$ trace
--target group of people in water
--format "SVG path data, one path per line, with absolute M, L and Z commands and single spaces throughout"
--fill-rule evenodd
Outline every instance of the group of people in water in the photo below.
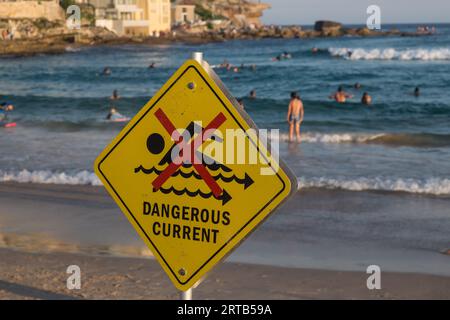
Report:
M 256 64 L 246 65 L 242 63 L 239 67 L 230 63 L 226 60 L 224 62 L 216 67 L 218 69 L 224 69 L 227 71 L 231 71 L 235 73 L 238 73 L 243 70 L 247 68 L 251 70 L 252 71 L 256 71 Z
M 105 67 L 101 73 L 100 75 L 103 76 L 110 76 L 112 73 L 112 71 L 110 67 Z M 148 69 L 154 69 L 156 68 L 156 64 L 155 62 L 152 62 L 148 65 Z
M 111 105 L 110 110 L 106 117 L 106 120 L 113 121 L 123 121 L 128 120 L 128 118 L 119 113 L 115 105 L 115 101 L 117 101 L 121 98 L 118 92 L 118 90 L 114 90 L 111 96 L 110 97 Z
M 294 141 L 294 135 L 297 142 L 301 142 L 301 127 L 304 117 L 304 106 L 299 94 L 296 92 L 291 92 L 287 115 L 287 121 L 289 125 L 289 141 Z M 115 121 L 118 119 L 122 119 L 126 118 L 118 112 L 113 102 L 119 100 L 120 97 L 117 90 L 114 90 L 110 99 L 111 103 L 111 107 L 107 116 L 106 117 L 107 120 Z M 335 92 L 328 97 L 340 104 L 346 103 L 348 99 L 354 98 L 354 95 L 344 90 L 343 86 L 339 86 L 336 92 Z M 228 71 L 238 72 L 246 67 L 243 63 L 240 68 L 231 64 L 226 60 L 216 68 L 222 68 Z M 372 97 L 367 91 L 362 94 L 360 102 L 364 105 L 368 106 L 372 104 Z M 293 56 L 288 52 L 284 52 L 271 60 L 276 61 L 280 61 L 285 59 L 289 59 Z M 256 89 L 250 91 L 248 98 L 252 99 L 256 99 Z M 111 74 L 111 69 L 107 66 L 103 71 L 103 75 L 107 76 Z M 363 86 L 359 83 L 355 83 L 352 88 L 355 90 L 360 90 Z M 416 86 L 413 95 L 417 97 L 420 96 L 420 88 Z M 240 106 L 244 108 L 243 99 L 237 99 Z M 149 66 L 151 70 L 156 67 L 155 63 L 152 62 Z M 256 71 L 256 65 L 250 65 L 251 70 Z M 313 49 L 313 53 L 318 51 Z
M 292 58 L 292 56 L 289 52 L 285 51 L 284 52 L 277 56 L 273 58 L 272 57 L 272 61 L 278 61 L 287 60 Z
M 329 96 L 330 99 L 334 99 L 336 102 L 340 103 L 344 103 L 349 99 L 353 98 L 355 96 L 351 94 L 344 91 L 342 86 L 339 86 L 336 92 Z M 364 92 L 361 99 L 361 103 L 365 105 L 371 105 L 372 101 L 372 97 L 370 96 L 368 92 Z M 358 90 L 362 87 L 361 86 L 358 82 L 354 86 L 355 89 Z
M 435 34 L 436 32 L 436 27 L 434 26 L 428 27 L 430 26 L 419 26 L 416 28 L 416 32 L 419 34 Z
M 300 131 L 300 126 L 303 121 L 304 115 L 304 108 L 303 103 L 299 96 L 297 92 L 292 92 L 290 101 L 288 106 L 287 119 L 289 126 L 289 141 L 294 141 L 294 130 L 295 132 L 297 142 L 301 142 Z M 354 97 L 353 95 L 344 91 L 342 86 L 339 86 L 336 92 L 329 96 L 330 99 L 334 99 L 338 103 L 343 104 L 349 99 Z M 364 92 L 361 99 L 361 103 L 365 105 L 370 105 L 372 102 L 372 97 L 367 93 L 369 92 Z M 413 93 L 414 97 L 419 97 L 421 93 L 420 92 L 420 88 L 416 87 Z M 359 83 L 354 84 L 354 88 L 358 90 L 362 87 Z

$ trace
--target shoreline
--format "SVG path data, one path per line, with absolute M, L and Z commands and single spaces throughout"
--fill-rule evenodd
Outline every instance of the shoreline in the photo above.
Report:
M 39 39 L 4 41 L 0 41 L 0 58 L 5 57 L 12 57 L 14 58 L 27 57 L 44 54 L 48 55 L 69 53 L 71 49 L 79 49 L 93 47 L 111 46 L 132 45 L 145 45 L 149 46 L 156 45 L 185 44 L 203 44 L 216 42 L 220 42 L 222 40 L 210 40 L 200 37 L 174 38 L 176 39 L 166 38 L 150 38 L 146 39 L 130 38 L 118 38 L 98 40 L 86 43 L 80 43 L 73 40 L 72 39 L 66 40 L 61 35 L 61 38 L 57 38 L 53 41 L 47 41 Z
M 49 299 L 53 300 L 68 299 L 179 299 L 179 294 L 155 260 L 140 258 L 123 258 L 61 253 L 48 253 L 42 254 L 21 252 L 8 249 L 0 249 L 0 299 Z M 194 299 L 229 299 L 238 300 L 261 299 L 450 299 L 450 277 L 446 277 L 409 273 L 382 272 L 381 290 L 368 290 L 366 284 L 368 275 L 364 270 L 358 272 L 300 269 L 225 262 L 213 270 L 209 275 L 194 291 Z M 68 290 L 65 285 L 69 275 L 66 271 L 69 265 L 78 265 L 81 270 L 81 290 Z
M 235 40 L 246 40 L 248 41 L 266 39 L 305 39 L 338 38 L 349 36 L 360 38 L 375 37 L 418 37 L 429 36 L 432 34 L 423 34 L 415 32 L 403 32 L 396 29 L 388 30 L 375 31 L 364 28 L 343 28 L 337 31 L 316 31 L 313 29 L 305 29 L 295 26 L 279 26 L 272 29 L 265 29 L 249 31 L 239 31 L 236 33 L 206 32 L 202 33 L 186 33 L 175 36 L 149 37 L 142 38 L 136 37 L 120 37 L 108 35 L 109 36 L 95 36 L 87 37 L 80 33 L 65 33 L 39 38 L 7 40 L 0 41 L 0 58 L 5 57 L 25 57 L 43 54 L 63 54 L 69 52 L 70 49 L 78 49 L 90 47 L 132 45 L 148 45 L 146 46 L 179 44 L 194 45 L 223 42 Z M 88 29 L 82 31 L 88 31 Z
M 447 217 L 448 199 L 403 193 L 361 192 L 339 190 L 309 189 L 297 193 L 259 228 L 236 250 L 230 255 L 227 261 L 284 267 L 349 271 L 356 271 L 375 262 L 385 271 L 418 273 L 450 277 L 448 248 L 448 225 L 442 218 Z M 0 184 L 0 247 L 13 248 L 27 252 L 60 252 L 94 254 L 124 257 L 149 257 L 150 253 L 117 206 L 101 186 L 43 184 L 4 182 Z M 428 211 L 427 219 L 423 221 L 423 213 Z

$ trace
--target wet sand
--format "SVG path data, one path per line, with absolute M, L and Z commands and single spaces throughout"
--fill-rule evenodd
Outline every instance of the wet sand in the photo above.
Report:
M 107 257 L 59 253 L 36 254 L 0 249 L 0 299 L 179 299 L 179 293 L 170 282 L 156 261 L 149 259 Z M 367 274 L 361 273 L 273 267 L 247 264 L 224 263 L 212 272 L 194 291 L 194 299 L 450 299 L 450 278 L 428 275 L 392 273 L 382 273 L 382 290 L 368 290 L 366 286 Z M 66 285 L 67 276 L 66 268 L 74 263 L 81 268 L 81 290 L 67 290 Z
M 427 198 L 406 195 L 389 200 L 390 195 L 380 195 L 373 193 L 330 192 L 309 190 L 299 193 L 261 227 L 223 264 L 213 271 L 195 292 L 195 297 L 201 299 L 450 299 L 450 256 L 439 252 L 448 242 L 445 210 L 448 206 L 448 199 L 436 201 L 440 214 L 428 222 L 414 215 L 414 210 L 401 210 L 406 202 L 410 208 L 431 208 Z M 112 200 L 101 187 L 82 186 L 0 183 L 0 299 L 177 299 L 179 294 L 150 254 Z M 381 290 L 368 290 L 366 286 L 366 266 L 380 263 L 382 267 Z M 82 269 L 82 290 L 66 290 L 66 268 L 74 263 Z M 397 216 L 386 213 L 391 209 L 376 211 L 375 204 L 380 202 L 380 198 L 393 203 L 394 208 L 405 216 Z M 338 200 L 345 197 L 356 203 L 349 208 L 350 200 L 342 204 Z M 356 208 L 358 213 L 349 213 Z M 386 231 L 385 224 L 391 228 Z

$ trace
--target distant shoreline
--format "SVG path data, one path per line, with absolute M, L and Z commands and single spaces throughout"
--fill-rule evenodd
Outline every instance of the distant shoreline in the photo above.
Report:
M 107 37 L 96 34 L 90 37 L 86 37 L 79 33 L 58 34 L 42 38 L 7 40 L 0 41 L 0 56 L 20 57 L 37 55 L 42 54 L 63 54 L 71 49 L 99 46 L 134 45 L 145 45 L 149 46 L 156 45 L 183 44 L 191 45 L 238 40 L 281 39 L 302 39 L 325 38 L 337 38 L 345 36 L 350 36 L 362 38 L 371 37 L 382 37 L 397 36 L 406 37 L 427 36 L 431 34 L 399 31 L 398 29 L 384 30 L 370 30 L 364 27 L 361 27 L 349 25 L 338 29 L 325 29 L 321 31 L 317 31 L 312 28 L 305 28 L 298 26 L 266 26 L 259 29 L 249 30 L 236 30 L 227 33 L 223 32 L 187 33 L 179 33 L 175 36 L 162 36 L 158 38 L 152 37 L 143 38 L 135 37 L 121 37 L 109 36 Z

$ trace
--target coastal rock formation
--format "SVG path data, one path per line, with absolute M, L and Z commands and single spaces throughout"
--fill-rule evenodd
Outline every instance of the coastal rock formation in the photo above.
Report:
M 316 21 L 314 26 L 314 30 L 320 32 L 325 33 L 329 33 L 333 34 L 340 32 L 342 28 L 342 24 L 337 22 L 332 21 L 328 21 L 320 20 L 321 21 Z
M 259 27 L 262 25 L 260 18 L 263 14 L 264 10 L 271 8 L 269 4 L 246 0 L 217 0 L 213 1 L 207 0 L 195 0 L 194 2 L 197 7 L 197 11 L 209 12 L 212 17 L 221 18 L 230 21 L 233 26 L 241 28 L 244 27 Z
M 28 0 L 6 1 L 0 0 L 0 19 L 40 19 L 44 18 L 50 21 L 64 20 L 65 16 L 64 11 L 60 6 L 58 0 L 42 0 L 36 1 L 32 0 Z

